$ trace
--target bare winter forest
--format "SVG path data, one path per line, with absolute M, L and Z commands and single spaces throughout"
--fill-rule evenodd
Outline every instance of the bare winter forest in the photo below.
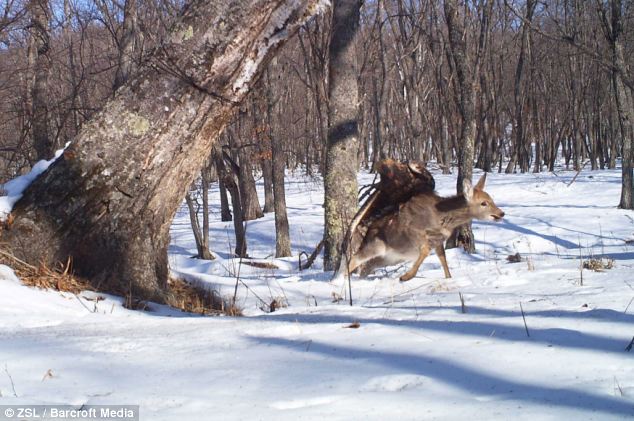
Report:
M 378 1 L 365 2 L 361 9 L 359 31 L 355 38 L 359 99 L 359 162 L 366 168 L 383 156 L 436 162 L 448 172 L 459 147 L 464 112 L 474 140 L 476 166 L 489 171 L 542 171 L 551 169 L 560 156 L 571 167 L 614 168 L 629 137 L 629 128 L 621 125 L 631 116 L 633 11 L 629 1 L 498 1 L 457 2 L 455 25 L 461 36 L 452 47 L 443 1 Z M 3 0 L 0 22 L 0 60 L 2 179 L 11 178 L 74 138 L 84 122 L 92 117 L 167 32 L 182 5 L 178 2 L 129 0 L 123 1 Z M 329 12 L 312 21 L 293 36 L 279 53 L 222 136 L 221 144 L 254 170 L 262 171 L 271 156 L 272 143 L 280 143 L 284 159 L 290 167 L 303 166 L 307 172 L 323 170 L 328 123 L 328 48 L 332 19 Z M 455 61 L 463 55 L 465 72 Z
M 231 5 L 197 13 L 218 27 L 206 28 L 184 25 L 195 6 L 164 0 L 3 0 L 0 23 L 0 178 L 5 181 L 25 172 L 39 159 L 50 159 L 56 149 L 76 140 L 63 156 L 68 163 L 81 154 L 82 165 L 95 153 L 104 162 L 94 167 L 105 173 L 116 172 L 111 190 L 99 199 L 96 187 L 77 194 L 78 181 L 51 194 L 46 181 L 41 183 L 50 196 L 68 191 L 83 197 L 84 216 L 65 209 L 56 214 L 54 226 L 78 218 L 92 221 L 63 235 L 48 262 L 76 257 L 80 273 L 110 282 L 93 266 L 97 257 L 116 251 L 117 259 L 127 254 L 115 243 L 85 251 L 66 244 L 102 223 L 103 215 L 121 212 L 131 221 L 146 220 L 144 206 L 160 199 L 146 190 L 172 189 L 167 209 L 143 235 L 151 237 L 152 246 L 138 244 L 136 260 L 149 247 L 164 252 L 167 225 L 186 190 L 200 257 L 209 258 L 207 190 L 212 182 L 220 182 L 223 221 L 233 218 L 236 232 L 235 254 L 246 256 L 249 248 L 244 238 L 244 222 L 275 211 L 278 257 L 290 254 L 284 191 L 285 170 L 290 169 L 325 178 L 325 268 L 335 268 L 345 228 L 357 209 L 356 172 L 361 168 L 372 169 L 381 158 L 427 162 L 446 173 L 457 172 L 458 180 L 471 179 L 473 168 L 504 173 L 552 171 L 559 162 L 573 170 L 622 168 L 621 208 L 633 209 L 632 180 L 634 9 L 630 1 L 527 0 L 435 1 L 420 0 L 336 1 L 331 9 L 312 2 L 306 10 L 327 10 L 313 18 L 298 17 L 295 28 L 275 26 L 258 51 L 254 41 L 234 59 L 243 70 L 212 71 L 207 76 L 199 69 L 219 63 L 220 48 L 178 49 L 179 42 L 205 43 L 205 31 L 258 40 L 257 18 L 244 13 L 233 20 Z M 148 174 L 160 154 L 150 145 L 161 142 L 189 149 L 189 158 L 170 162 L 168 167 L 188 167 L 170 175 L 162 168 L 151 183 L 134 189 L 128 184 Z M 194 117 L 170 124 L 164 115 L 185 107 Z M 119 222 L 94 231 L 118 233 L 120 243 L 127 235 Z M 177 84 L 186 85 L 192 93 L 167 99 Z M 164 263 L 157 262 L 149 278 L 164 280 Z M 259 203 L 254 180 L 264 179 L 264 203 Z M 150 153 L 128 150 L 135 135 Z M 36 251 L 19 251 L 27 260 L 37 261 L 45 246 Z M 122 268 L 123 273 L 144 278 L 148 273 Z M 221 93 L 226 80 L 230 79 L 231 95 Z M 277 47 L 286 42 L 274 55 L 267 51 L 269 43 Z M 196 216 L 203 206 L 202 229 Z M 113 203 L 130 201 L 115 211 Z M 225 29 L 232 21 L 239 30 Z M 150 260 L 162 260 L 152 251 Z M 108 166 L 128 160 L 118 168 Z M 169 147 L 161 153 L 175 154 Z M 251 68 L 244 64 L 254 57 Z
M 634 414 L 634 283 L 634 151 L 634 1 L 619 0 L 0 0 L 0 419 L 46 419 L 46 410 L 61 407 L 76 415 L 100 405 L 124 407 L 118 419 L 179 420 L 326 419 L 330 420 L 513 419 L 627 420 Z M 44 416 L 22 417 L 18 410 L 35 406 Z

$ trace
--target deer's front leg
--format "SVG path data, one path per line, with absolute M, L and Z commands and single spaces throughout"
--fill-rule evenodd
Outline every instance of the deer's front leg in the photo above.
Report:
M 429 255 L 431 249 L 428 243 L 426 243 L 421 246 L 418 258 L 417 259 L 412 266 L 409 271 L 400 277 L 400 281 L 408 281 L 413 278 L 416 274 L 420 266 L 423 262 L 425 258 Z

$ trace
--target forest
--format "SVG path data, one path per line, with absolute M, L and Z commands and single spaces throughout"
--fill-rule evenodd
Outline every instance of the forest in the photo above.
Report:
M 151 419 L 207 419 L 220 411 L 226 418 L 455 419 L 481 414 L 482 419 L 532 418 L 625 419 L 634 412 L 634 372 L 631 368 L 634 253 L 634 2 L 625 0 L 0 0 L 0 339 L 0 405 L 44 404 L 85 405 L 133 404 Z M 422 223 L 426 238 L 411 258 L 392 266 L 387 249 L 366 273 L 359 260 L 358 227 L 381 240 L 394 220 L 412 230 Z M 433 212 L 450 215 L 463 203 L 493 209 L 477 217 L 472 214 L 431 233 L 434 218 L 403 220 L 416 195 L 440 201 Z M 404 173 L 424 184 L 399 191 Z M 367 208 L 376 213 L 363 226 Z
M 474 2 L 381 0 L 363 3 L 341 2 L 342 14 L 324 13 L 301 27 L 255 77 L 250 91 L 230 115 L 210 151 L 201 150 L 199 179 L 187 196 L 192 212 L 202 205 L 207 228 L 208 203 L 202 196 L 211 182 L 220 182 L 223 221 L 235 208 L 236 254 L 247 255 L 243 223 L 274 211 L 277 218 L 277 256 L 290 253 L 283 187 L 285 168 L 323 177 L 326 188 L 325 251 L 326 267 L 335 267 L 345 226 L 357 210 L 356 171 L 360 168 L 371 169 L 383 158 L 431 163 L 446 174 L 458 170 L 458 193 L 465 178 L 470 179 L 473 168 L 504 173 L 553 171 L 558 161 L 571 169 L 613 169 L 622 164 L 621 208 L 634 209 L 632 194 L 632 125 L 634 110 L 632 69 L 632 9 L 630 1 L 536 1 L 484 0 Z M 77 137 L 85 121 L 90 121 L 125 82 L 148 67 L 195 86 L 198 82 L 169 58 L 155 58 L 165 38 L 174 33 L 182 3 L 166 1 L 106 1 L 6 0 L 0 22 L 0 91 L 3 98 L 0 125 L 0 179 L 7 180 L 28 171 L 37 160 L 51 158 L 54 152 Z M 195 227 L 200 256 L 209 257 L 207 230 Z M 255 187 L 255 177 L 264 178 L 264 203 L 259 202 Z M 342 121 L 352 122 L 352 129 L 340 125 Z
M 402 159 L 435 160 L 444 171 L 450 171 L 460 138 L 462 125 L 461 78 L 474 92 L 471 107 L 474 145 L 476 167 L 489 171 L 520 172 L 552 170 L 558 158 L 576 170 L 587 162 L 593 169 L 614 168 L 629 137 L 620 121 L 629 121 L 632 84 L 632 9 L 629 1 L 497 1 L 457 2 L 457 27 L 464 45 L 451 46 L 442 1 L 381 1 L 364 2 L 359 17 L 359 30 L 354 40 L 358 83 L 359 164 L 367 169 L 384 155 Z M 2 179 L 10 179 L 74 138 L 85 121 L 98 111 L 165 34 L 183 5 L 167 1 L 41 1 L 5 0 L 0 21 L 2 116 Z M 302 166 L 306 172 L 323 172 L 328 122 L 328 47 L 331 32 L 330 17 L 326 13 L 300 29 L 273 60 L 218 142 L 258 171 L 268 174 L 262 163 L 271 152 L 273 139 L 280 143 L 288 167 Z M 462 75 L 454 61 L 463 48 L 466 74 Z

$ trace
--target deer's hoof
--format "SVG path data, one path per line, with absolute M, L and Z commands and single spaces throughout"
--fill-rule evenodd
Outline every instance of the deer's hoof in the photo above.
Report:
M 399 278 L 401 282 L 405 282 L 411 280 L 414 276 L 415 275 L 408 274 L 406 273 Z

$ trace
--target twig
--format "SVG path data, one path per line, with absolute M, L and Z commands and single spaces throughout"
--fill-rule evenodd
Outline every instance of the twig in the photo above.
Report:
M 586 161 L 576 173 L 574 177 L 572 179 L 567 185 L 567 187 L 570 187 L 574 182 L 580 173 L 590 161 L 588 161 L 590 160 Z
M 7 364 L 5 362 L 5 372 L 7 375 L 10 381 L 14 397 L 16 397 L 17 399 L 18 396 L 16 392 L 14 382 L 8 370 Z
M 0 255 L 2 255 L 15 261 L 20 264 L 25 266 L 30 269 L 35 271 L 38 269 L 37 268 L 23 261 L 16 257 L 12 254 L 0 249 Z
M 95 311 L 90 310 L 86 305 L 80 298 L 77 294 L 74 294 L 75 297 L 84 308 L 91 313 L 95 313 L 96 311 L 96 301 L 95 304 Z
M 625 351 L 629 352 L 631 351 L 633 346 L 634 346 L 634 336 L 628 345 L 625 349 Z
M 629 302 L 624 311 L 624 314 L 626 314 L 630 306 L 634 300 L 634 297 L 632 297 L 632 298 Z
M 616 377 L 617 376 L 614 376 L 615 392 L 615 396 L 616 394 L 616 390 L 618 390 L 620 394 L 621 397 L 625 396 L 621 386 L 618 381 Z
M 578 240 L 579 248 L 579 252 L 580 270 L 580 286 L 583 286 L 583 265 L 582 250 L 580 242 L 580 236 Z
M 461 304 L 461 311 L 464 315 L 467 311 L 466 310 L 466 307 L 464 297 L 461 292 L 459 292 L 459 296 Z
M 246 248 L 242 247 L 242 250 L 240 250 L 240 253 L 238 265 L 238 269 L 236 273 L 236 281 L 233 298 L 233 302 L 232 303 L 234 307 L 236 304 L 238 288 L 239 283 L 241 282 L 240 277 L 241 268 L 243 260 L 244 249 Z M 243 245 L 246 240 L 247 227 L 247 223 L 245 221 L 244 225 L 243 240 Z
M 349 305 L 352 306 L 353 306 L 352 294 L 351 281 L 351 275 L 349 271 L 349 259 L 347 255 L 346 256 L 346 267 L 348 283 L 349 295 Z
M 530 337 L 529 329 L 528 329 L 526 320 L 525 315 L 522 304 L 520 301 L 520 307 L 523 320 L 527 337 Z
M 349 298 L 349 306 L 353 306 L 352 292 L 351 279 L 350 267 L 349 265 L 351 257 L 352 251 L 349 243 L 348 246 L 342 249 L 343 254 L 342 258 L 345 263 L 346 274 L 347 274 Z M 346 234 L 350 235 L 350 243 L 351 243 L 352 231 Z

